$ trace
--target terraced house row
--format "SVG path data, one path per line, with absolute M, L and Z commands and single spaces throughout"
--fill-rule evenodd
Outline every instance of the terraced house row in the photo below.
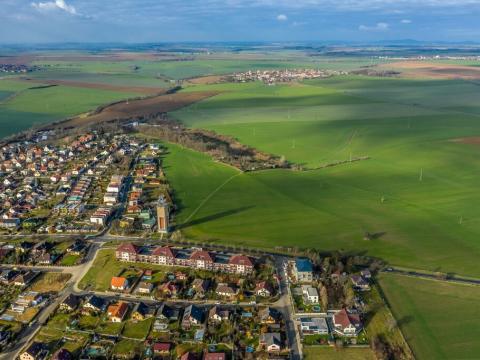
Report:
M 188 267 L 201 270 L 218 271 L 239 274 L 248 274 L 253 272 L 254 268 L 254 260 L 247 256 L 239 254 L 228 254 L 211 252 L 200 249 L 195 250 L 191 249 L 168 247 L 170 246 L 160 246 L 156 247 L 148 246 L 140 246 L 130 243 L 123 243 L 116 250 L 116 259 L 120 261 L 131 262 L 139 262 L 170 266 L 179 266 Z

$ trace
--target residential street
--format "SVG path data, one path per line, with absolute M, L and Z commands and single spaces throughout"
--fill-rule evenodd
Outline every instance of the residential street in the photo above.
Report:
M 72 275 L 65 288 L 55 297 L 53 301 L 41 310 L 37 316 L 34 323 L 24 329 L 17 339 L 14 347 L 8 349 L 8 353 L 0 354 L 0 360 L 7 360 L 14 359 L 19 356 L 20 352 L 33 338 L 42 325 L 55 310 L 60 303 L 65 298 L 70 294 L 85 295 L 97 295 L 112 299 L 122 299 L 135 302 L 142 301 L 146 303 L 154 303 L 158 301 L 136 296 L 128 294 L 116 294 L 112 292 L 105 292 L 85 291 L 78 288 L 79 282 L 88 271 L 92 265 L 100 248 L 104 245 L 106 241 L 111 241 L 113 237 L 107 235 L 97 237 L 91 240 L 92 244 L 86 257 L 85 262 L 77 266 L 67 267 L 53 266 L 3 265 L 3 267 L 7 267 L 28 268 L 34 270 L 64 272 Z M 300 337 L 296 327 L 295 320 L 293 313 L 293 307 L 289 293 L 286 274 L 284 270 L 284 264 L 288 257 L 276 256 L 276 265 L 277 272 L 280 277 L 279 285 L 281 293 L 280 299 L 271 305 L 280 311 L 283 315 L 286 321 L 287 331 L 287 342 L 288 346 L 291 350 L 291 358 L 294 360 L 299 360 L 303 358 L 301 347 Z M 248 302 L 245 303 L 221 305 L 224 306 L 253 306 Z M 199 304 L 212 305 L 217 302 L 212 300 L 210 301 L 198 301 Z M 218 246 L 216 247 L 225 250 L 226 246 Z M 179 300 L 178 303 L 185 303 L 188 301 Z

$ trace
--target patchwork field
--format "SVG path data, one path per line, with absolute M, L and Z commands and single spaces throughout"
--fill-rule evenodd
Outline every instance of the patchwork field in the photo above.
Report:
M 137 97 L 138 93 L 130 92 L 116 91 L 65 86 L 44 86 L 21 81 L 7 80 L 0 80 L 0 89 L 3 99 L 0 99 L 0 138 L 7 136 L 26 129 L 32 126 L 57 121 L 78 114 L 88 111 L 93 110 L 100 105 L 131 97 Z
M 480 319 L 480 311 L 478 305 L 478 300 L 480 296 L 480 287 L 451 284 L 390 274 L 382 274 L 380 281 L 383 290 L 392 308 L 393 312 L 417 359 L 477 359 L 480 351 L 480 344 L 478 340 L 480 333 L 479 323 Z

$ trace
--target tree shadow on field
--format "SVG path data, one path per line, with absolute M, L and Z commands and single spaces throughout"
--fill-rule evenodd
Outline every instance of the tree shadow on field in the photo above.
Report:
M 414 317 L 410 315 L 407 315 L 397 320 L 397 323 L 399 327 L 406 325 L 410 323 L 414 320 Z
M 182 224 L 180 224 L 175 228 L 179 229 L 182 229 L 196 225 L 220 219 L 221 218 L 237 214 L 245 211 L 255 207 L 255 205 L 251 205 L 249 206 L 245 206 L 233 209 L 220 212 L 210 215 L 206 216 L 196 219 L 190 221 Z

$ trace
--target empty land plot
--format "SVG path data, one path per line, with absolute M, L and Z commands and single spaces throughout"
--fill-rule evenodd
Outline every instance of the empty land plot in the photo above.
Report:
M 478 340 L 480 329 L 478 325 L 480 321 L 480 310 L 478 306 L 478 299 L 480 295 L 480 287 L 454 284 L 442 282 L 391 274 L 382 274 L 380 278 L 380 284 L 391 306 L 393 312 L 416 357 L 420 359 L 472 359 L 477 358 L 480 351 L 480 344 Z
M 63 289 L 65 285 L 71 277 L 71 274 L 52 272 L 43 272 L 30 287 L 30 290 L 35 291 L 42 293 L 49 292 L 57 292 Z

